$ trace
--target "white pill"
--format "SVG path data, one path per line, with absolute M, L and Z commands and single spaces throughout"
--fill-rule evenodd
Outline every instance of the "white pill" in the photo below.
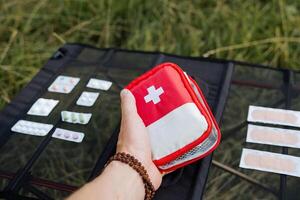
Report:
M 79 137 L 77 133 L 73 133 L 73 137 L 72 138 L 76 140 L 76 139 L 80 138 Z
M 71 137 L 70 136 L 70 134 L 68 133 L 64 133 L 64 137 L 67 138 Z

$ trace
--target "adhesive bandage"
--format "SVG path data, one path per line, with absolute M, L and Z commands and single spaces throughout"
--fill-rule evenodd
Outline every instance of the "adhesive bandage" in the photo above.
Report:
M 248 126 L 247 135 L 246 141 L 248 142 L 264 144 L 280 146 L 283 146 L 296 148 L 300 148 L 300 131 L 279 128 L 269 127 L 254 125 L 249 124 Z
M 281 109 L 270 108 L 255 106 L 249 106 L 248 116 L 247 121 L 252 122 L 268 123 L 271 124 L 284 125 L 298 127 L 300 127 L 300 112 L 298 111 L 287 110 Z
M 252 169 L 263 171 L 276 173 L 289 175 L 293 176 L 300 177 L 300 158 L 298 157 L 287 155 L 263 151 L 255 150 L 244 148 L 242 151 L 242 157 L 241 155 L 240 165 L 239 165 L 241 168 Z

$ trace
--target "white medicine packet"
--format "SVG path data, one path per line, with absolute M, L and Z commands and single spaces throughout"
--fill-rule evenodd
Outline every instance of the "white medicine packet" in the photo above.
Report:
M 64 129 L 60 128 L 56 128 L 53 134 L 52 135 L 53 138 L 55 138 L 69 141 L 74 142 L 81 143 L 84 137 L 84 133 L 80 132 L 77 132 Z
M 93 106 L 97 99 L 99 95 L 99 93 L 97 92 L 88 92 L 84 91 L 79 98 L 76 103 L 77 105 L 91 107 L 89 106 Z
M 66 111 L 62 111 L 61 114 L 62 121 L 70 123 L 79 124 L 87 124 L 91 118 L 92 114 L 90 113 L 82 113 Z
M 59 101 L 57 100 L 41 98 L 39 98 L 32 106 L 28 112 L 26 113 L 30 115 L 44 116 L 48 116 L 54 108 L 58 103 Z
M 59 75 L 52 84 L 48 87 L 48 91 L 52 92 L 63 93 L 70 93 L 78 83 L 80 80 L 80 78 L 76 77 L 67 76 Z
M 11 129 L 11 131 L 15 132 L 20 133 L 37 136 L 44 136 L 48 134 L 53 127 L 53 125 L 49 124 L 47 124 L 35 122 L 24 120 L 19 120 Z
M 106 90 L 104 91 L 110 90 L 108 89 L 112 86 L 112 82 L 111 81 L 103 80 L 92 78 L 91 78 L 88 83 L 86 87 L 95 89 Z

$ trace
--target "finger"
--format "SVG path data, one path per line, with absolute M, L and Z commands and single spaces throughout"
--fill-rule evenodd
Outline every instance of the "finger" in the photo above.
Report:
M 127 89 L 123 89 L 120 94 L 121 98 L 121 102 L 122 118 L 126 120 L 127 119 L 132 118 L 136 116 L 137 116 L 137 111 L 135 99 L 132 93 Z

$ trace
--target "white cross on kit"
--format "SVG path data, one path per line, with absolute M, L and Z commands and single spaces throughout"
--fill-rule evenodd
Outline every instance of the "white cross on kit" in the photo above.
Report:
M 154 86 L 149 86 L 151 87 L 147 88 L 148 93 L 144 98 L 145 102 L 148 103 L 151 101 L 155 104 L 159 103 L 160 101 L 160 95 L 164 93 L 164 91 L 162 87 L 160 87 L 157 89 L 156 90 Z

